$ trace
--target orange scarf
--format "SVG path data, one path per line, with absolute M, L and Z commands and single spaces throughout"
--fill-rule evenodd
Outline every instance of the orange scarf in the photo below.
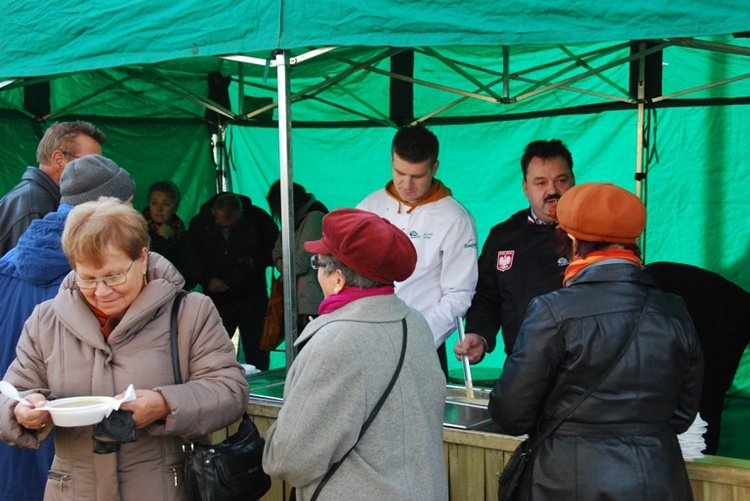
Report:
M 441 199 L 452 195 L 451 190 L 445 186 L 442 182 L 434 178 L 430 188 L 419 200 L 412 202 L 407 202 L 402 200 L 396 189 L 392 180 L 388 182 L 385 188 L 387 194 L 399 201 L 400 203 L 409 207 L 406 213 L 409 214 L 416 207 L 440 200 Z M 398 213 L 401 214 L 401 207 L 399 204 Z
M 578 274 L 589 265 L 609 259 L 624 259 L 635 263 L 640 266 L 644 263 L 637 257 L 632 250 L 624 249 L 605 249 L 592 252 L 585 258 L 579 258 L 570 263 L 566 269 L 562 287 L 567 287 L 567 282 Z

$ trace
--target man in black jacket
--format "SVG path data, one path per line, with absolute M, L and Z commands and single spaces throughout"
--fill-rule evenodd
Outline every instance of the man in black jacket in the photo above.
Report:
M 479 275 L 476 292 L 466 316 L 466 336 L 463 344 L 457 343 L 453 349 L 457 357 L 466 354 L 473 364 L 495 349 L 497 333 L 502 328 L 505 353 L 510 354 L 530 300 L 534 297 L 561 288 L 564 270 L 568 264 L 567 237 L 556 228 L 555 210 L 558 199 L 575 184 L 572 155 L 562 141 L 554 139 L 533 141 L 527 145 L 521 160 L 524 192 L 530 203 L 530 207 L 520 211 L 491 229 L 478 260 Z
M 21 181 L 0 200 L 0 257 L 15 246 L 18 240 L 34 219 L 40 219 L 48 213 L 56 211 L 60 203 L 60 179 L 65 168 L 71 160 L 92 154 L 101 154 L 101 146 L 105 141 L 105 135 L 91 124 L 85 121 L 55 123 L 47 129 L 38 146 L 37 153 L 38 167 L 27 167 Z
M 186 272 L 188 279 L 201 284 L 205 294 L 212 298 L 222 318 L 223 324 L 231 337 L 238 327 L 246 362 L 261 370 L 269 369 L 269 352 L 258 349 L 268 300 L 266 274 L 266 268 L 272 264 L 272 250 L 278 234 L 277 226 L 266 212 L 252 204 L 248 197 L 229 193 L 222 193 L 214 197 L 203 205 L 199 213 L 191 220 L 188 232 L 192 261 Z
M 706 444 L 705 454 L 716 455 L 721 431 L 721 420 L 725 397 L 732 383 L 744 352 L 750 340 L 750 333 L 745 318 L 750 308 L 750 293 L 718 274 L 699 267 L 673 262 L 655 262 L 647 265 L 645 270 L 653 279 L 661 290 L 679 295 L 684 299 L 702 346 L 704 354 L 704 378 L 699 411 L 701 416 L 708 424 L 704 437 Z

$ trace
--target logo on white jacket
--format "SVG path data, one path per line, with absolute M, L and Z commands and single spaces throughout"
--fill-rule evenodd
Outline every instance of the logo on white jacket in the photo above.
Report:
M 514 250 L 506 250 L 504 251 L 499 251 L 497 261 L 497 270 L 502 272 L 507 271 L 513 266 Z

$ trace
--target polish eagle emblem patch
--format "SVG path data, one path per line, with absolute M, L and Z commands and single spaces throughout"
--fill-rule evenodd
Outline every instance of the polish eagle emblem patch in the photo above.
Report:
M 502 272 L 507 271 L 513 266 L 514 250 L 506 250 L 504 251 L 499 251 L 497 261 L 497 270 Z

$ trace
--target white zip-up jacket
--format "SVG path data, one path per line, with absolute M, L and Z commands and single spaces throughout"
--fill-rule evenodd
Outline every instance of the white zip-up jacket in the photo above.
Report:
M 381 189 L 371 194 L 358 204 L 357 208 L 375 213 L 386 219 L 404 231 L 410 238 L 416 249 L 418 257 L 415 272 L 406 280 L 395 284 L 397 296 L 425 316 L 432 332 L 437 349 L 455 329 L 455 316 L 464 316 L 470 305 L 477 284 L 477 241 L 475 223 L 469 211 L 451 196 L 415 208 L 407 214 L 409 207 L 404 205 Z

